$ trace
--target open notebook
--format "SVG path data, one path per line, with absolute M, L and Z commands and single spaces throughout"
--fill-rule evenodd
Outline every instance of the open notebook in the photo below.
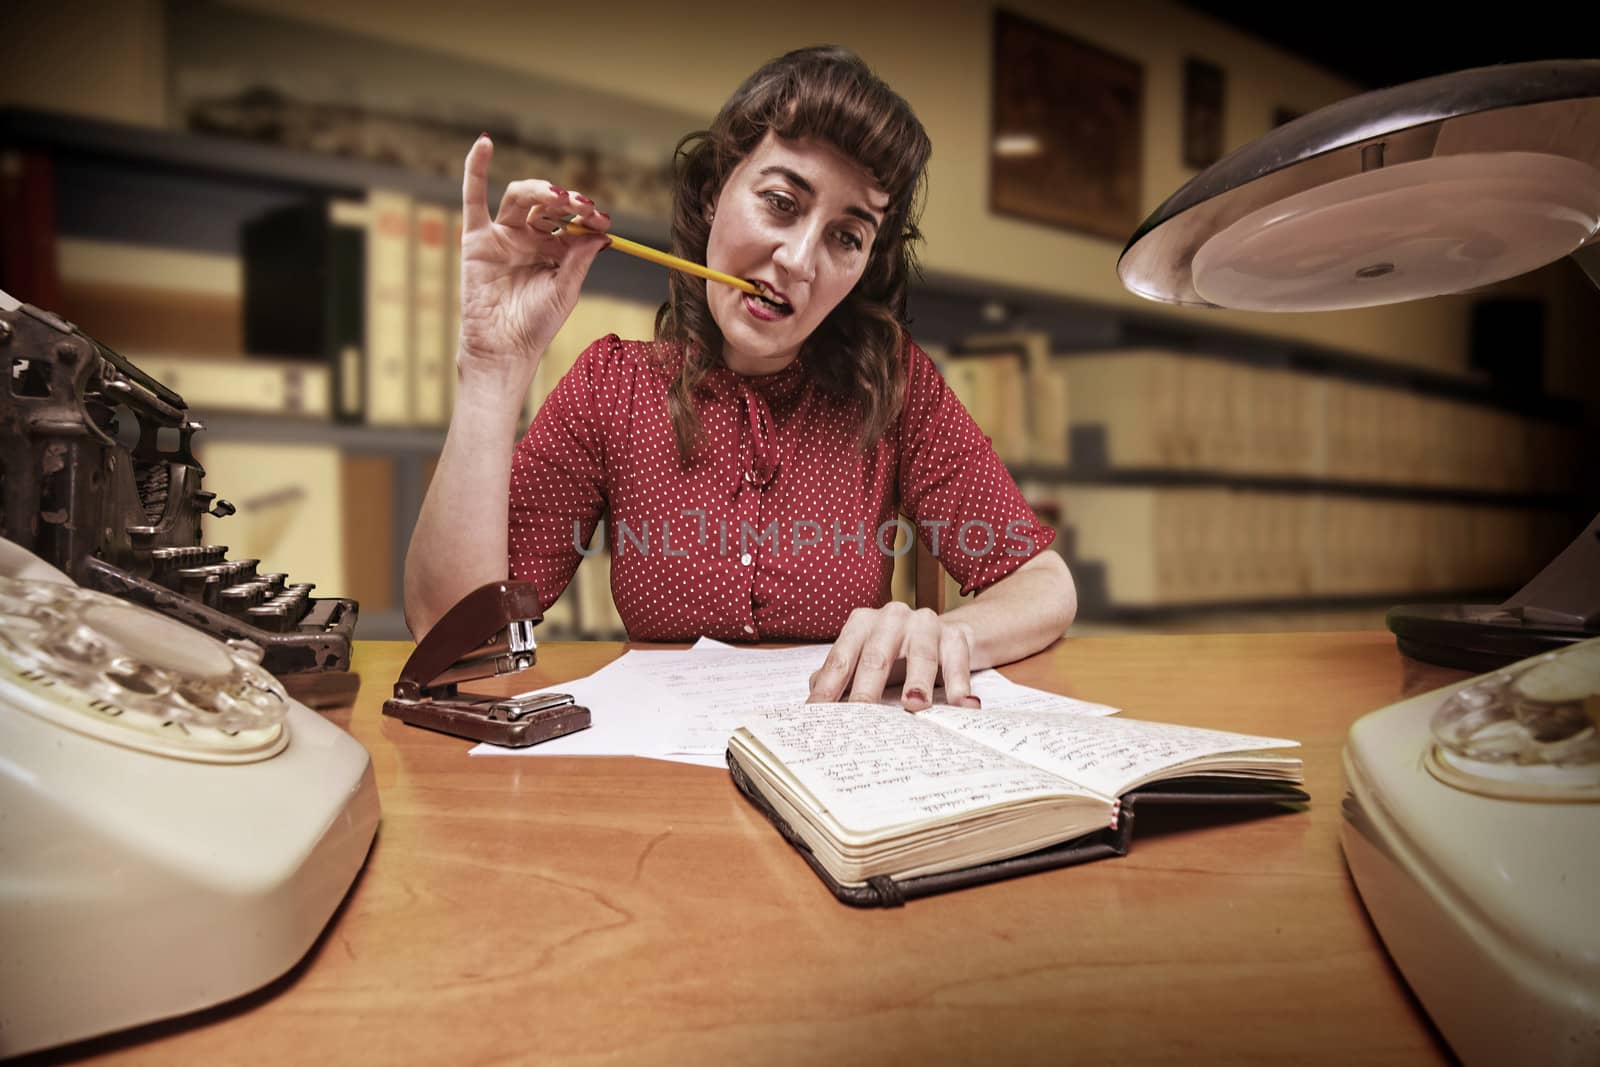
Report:
M 735 783 L 778 827 L 841 900 L 856 905 L 892 905 L 914 897 L 1127 852 L 1134 804 L 1222 805 L 1303 802 L 1302 760 L 1283 751 L 1299 746 L 1295 741 L 1135 720 L 1021 710 L 979 710 L 940 706 L 915 715 L 880 705 L 843 703 L 803 705 L 755 714 L 730 738 L 726 758 Z

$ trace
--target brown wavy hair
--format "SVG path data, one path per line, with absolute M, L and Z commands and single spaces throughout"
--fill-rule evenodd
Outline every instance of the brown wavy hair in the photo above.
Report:
M 730 173 L 771 132 L 786 139 L 813 138 L 827 143 L 864 167 L 890 200 L 861 279 L 804 343 L 801 352 L 823 390 L 857 404 L 862 415 L 859 434 L 863 449 L 873 446 L 900 413 L 905 385 L 905 306 L 908 281 L 918 270 L 915 256 L 931 141 L 909 105 L 847 48 L 825 46 L 794 50 L 762 66 L 734 92 L 707 129 L 686 135 L 676 147 L 672 242 L 675 254 L 703 264 L 712 227 L 708 215 Z M 695 388 L 722 360 L 722 336 L 710 312 L 704 282 L 674 271 L 670 276 L 669 300 L 657 313 L 655 334 L 681 354 L 667 398 L 680 456 L 687 463 L 701 427 L 693 400 Z

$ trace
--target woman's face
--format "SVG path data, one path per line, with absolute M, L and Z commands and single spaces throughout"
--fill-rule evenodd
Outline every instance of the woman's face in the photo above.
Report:
M 856 284 L 865 269 L 889 199 L 865 168 L 823 141 L 782 139 L 770 132 L 727 178 L 715 204 L 707 250 L 708 267 L 764 284 L 774 303 L 719 283 L 707 282 L 709 308 L 724 337 L 724 362 L 738 374 L 765 375 L 785 368 L 798 354 L 802 344 Z

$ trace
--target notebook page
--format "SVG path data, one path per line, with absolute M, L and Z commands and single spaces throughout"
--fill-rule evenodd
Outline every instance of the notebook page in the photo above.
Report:
M 933 725 L 899 709 L 864 703 L 802 704 L 787 710 L 752 715 L 744 729 L 773 755 L 848 830 L 865 832 L 906 823 L 951 816 L 1009 801 L 1083 792 L 1054 776 Z
M 1169 769 L 1202 758 L 1267 749 L 1299 747 L 1296 741 L 1129 719 L 998 710 L 987 711 L 938 706 L 921 715 L 962 736 L 1063 777 L 1111 798 Z

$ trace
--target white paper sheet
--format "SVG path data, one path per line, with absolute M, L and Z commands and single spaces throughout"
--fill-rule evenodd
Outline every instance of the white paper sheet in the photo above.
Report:
M 809 693 L 809 679 L 827 655 L 828 646 L 817 645 L 777 650 L 704 649 L 688 655 L 677 653 L 647 653 L 631 667 L 642 684 L 660 693 L 660 716 L 673 725 L 665 751 L 683 754 L 720 754 L 725 752 L 728 737 L 754 713 L 804 702 Z
M 586 677 L 562 683 L 552 688 L 573 695 L 575 702 L 591 709 L 591 727 L 526 748 L 508 748 L 482 742 L 470 750 L 470 755 L 530 755 L 575 756 L 657 755 L 666 741 L 658 736 L 663 724 L 654 700 L 645 698 L 634 680 L 625 655 Z
M 809 679 L 826 658 L 830 645 L 806 645 L 783 649 L 744 649 L 703 637 L 688 651 L 632 650 L 593 674 L 557 687 L 591 709 L 591 728 L 530 747 L 512 749 L 482 743 L 469 751 L 474 755 L 557 756 L 585 755 L 636 756 L 723 767 L 727 739 L 750 715 L 764 710 L 804 702 L 809 694 Z M 1118 709 L 1021 686 L 992 669 L 974 673 L 971 686 L 987 708 L 1004 707 L 1071 714 L 1111 715 Z M 899 689 L 890 689 L 880 703 L 898 707 Z M 934 691 L 934 703 L 942 699 L 942 690 Z
M 999 708 L 1022 711 L 1055 711 L 1096 716 L 1117 715 L 1120 709 L 1112 706 L 1081 700 L 1019 684 L 1005 677 L 998 669 L 987 669 L 971 675 L 971 690 L 981 700 L 984 708 Z M 932 703 L 942 703 L 945 697 L 942 687 L 935 691 Z

